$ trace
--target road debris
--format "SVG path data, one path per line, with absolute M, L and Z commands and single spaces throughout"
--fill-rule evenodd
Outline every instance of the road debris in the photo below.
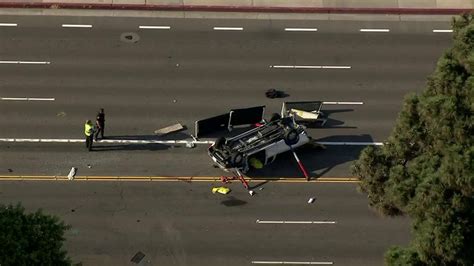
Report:
M 265 92 L 266 97 L 271 99 L 278 98 L 282 98 L 287 97 L 287 94 L 283 91 L 274 89 L 270 89 Z
M 197 145 L 193 142 L 189 141 L 187 142 L 186 143 L 186 147 L 189 148 L 193 148 Z
M 178 123 L 176 123 L 176 124 L 165 127 L 154 131 L 155 134 L 159 136 L 163 136 L 168 134 L 180 131 L 184 129 L 184 127 L 182 124 Z
M 213 194 L 217 193 L 224 194 L 224 195 L 230 193 L 231 190 L 229 188 L 221 186 L 222 187 L 216 187 L 212 188 L 212 192 Z
M 76 174 L 77 170 L 77 168 L 73 167 L 72 167 L 67 177 L 68 177 L 69 180 L 73 180 Z
M 310 204 L 314 203 L 315 199 L 316 198 L 313 197 L 309 198 L 308 203 L 309 204 Z

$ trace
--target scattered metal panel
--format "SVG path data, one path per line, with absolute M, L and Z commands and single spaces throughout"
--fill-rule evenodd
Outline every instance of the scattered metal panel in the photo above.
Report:
M 212 133 L 217 132 L 224 129 L 227 129 L 229 122 L 230 118 L 230 114 L 226 113 L 228 114 L 224 114 L 205 119 L 199 120 L 195 122 L 195 137 L 199 138 L 209 134 Z
M 297 102 L 284 102 L 282 106 L 282 111 L 280 115 L 285 116 L 287 111 L 291 109 L 296 109 L 305 111 L 310 112 L 316 111 L 320 111 L 323 105 L 323 101 L 299 101 Z
M 155 134 L 159 136 L 163 136 L 168 134 L 180 131 L 185 129 L 183 125 L 179 123 L 176 124 L 172 125 L 171 125 L 154 131 Z
M 300 122 L 317 121 L 321 122 L 324 124 L 326 120 L 323 116 L 324 116 L 321 110 L 324 103 L 321 101 L 301 101 L 297 102 L 283 102 L 281 112 L 282 117 L 293 116 L 296 122 Z
M 242 125 L 246 125 L 260 123 L 263 119 L 265 110 L 265 106 L 259 106 L 255 107 L 246 108 L 238 109 L 233 109 L 230 111 L 229 128 L 230 129 L 234 126 Z

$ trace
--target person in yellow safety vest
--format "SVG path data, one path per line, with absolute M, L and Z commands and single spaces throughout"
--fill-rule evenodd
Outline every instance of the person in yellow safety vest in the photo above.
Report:
M 92 120 L 86 120 L 84 131 L 86 138 L 86 146 L 90 152 L 92 150 L 93 138 L 94 127 L 92 122 L 90 121 Z

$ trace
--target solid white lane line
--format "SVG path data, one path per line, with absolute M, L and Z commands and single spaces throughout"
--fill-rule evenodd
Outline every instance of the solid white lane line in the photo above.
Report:
M 168 30 L 172 28 L 169 26 L 139 26 L 139 29 L 164 29 Z
M 242 31 L 243 29 L 243 27 L 215 27 L 212 29 L 216 30 L 229 31 Z
M 28 101 L 55 101 L 55 98 L 28 98 Z
M 186 144 L 190 142 L 199 145 L 207 145 L 214 144 L 214 141 L 175 140 L 132 140 L 122 139 L 120 140 L 104 139 L 97 142 L 104 143 L 123 143 L 128 144 L 132 143 L 151 144 Z M 84 139 L 32 139 L 4 138 L 0 138 L 0 142 L 56 142 L 61 143 L 66 142 L 71 143 L 80 142 L 84 142 Z M 328 146 L 380 146 L 385 144 L 382 142 L 318 142 L 317 143 Z M 27 98 L 13 98 L 11 99 L 26 101 Z
M 330 66 L 312 65 L 270 65 L 270 68 L 283 69 L 351 69 L 351 66 Z
M 92 28 L 92 25 L 88 24 L 62 24 L 62 27 L 65 28 Z
M 55 98 L 22 98 L 6 97 L 2 97 L 0 98 L 1 100 L 10 101 L 55 101 Z
M 333 265 L 333 262 L 324 261 L 319 262 L 315 261 L 251 261 L 252 264 L 258 264 L 277 265 L 321 265 Z
M 323 102 L 323 104 L 330 105 L 362 105 L 365 103 L 361 102 Z
M 100 140 L 96 142 L 103 143 L 116 143 L 135 144 L 139 143 L 142 144 L 186 144 L 192 142 L 195 144 L 209 145 L 215 143 L 212 141 L 198 141 L 188 140 L 190 141 L 184 140 L 129 140 L 125 139 L 119 140 L 106 139 L 104 140 Z M 17 138 L 0 138 L 0 142 L 30 142 L 61 143 L 73 143 L 84 142 L 84 139 L 39 139 Z
M 36 64 L 34 65 L 43 64 L 49 64 L 52 62 L 46 61 L 23 61 L 5 60 L 0 60 L 0 64 Z
M 331 146 L 341 146 L 345 145 L 352 146 L 381 146 L 385 144 L 382 142 L 316 142 L 323 145 Z
M 19 64 L 41 64 L 39 65 L 44 64 L 50 64 L 50 62 L 48 61 L 19 61 Z
M 444 30 L 434 29 L 433 32 L 436 33 L 451 33 L 454 31 L 452 30 Z
M 388 32 L 391 30 L 389 29 L 360 29 L 360 32 Z
M 29 99 L 27 98 L 22 98 L 6 97 L 2 97 L 1 100 L 10 101 L 26 101 Z
M 261 224 L 335 224 L 338 222 L 334 221 L 268 221 L 256 220 L 256 223 Z
M 16 140 L 21 140 L 23 142 L 39 142 L 39 139 L 18 139 Z
M 16 27 L 19 25 L 16 23 L 0 23 L 0 26 L 5 27 Z
M 315 28 L 285 28 L 285 31 L 289 31 L 304 32 L 315 32 L 319 29 Z

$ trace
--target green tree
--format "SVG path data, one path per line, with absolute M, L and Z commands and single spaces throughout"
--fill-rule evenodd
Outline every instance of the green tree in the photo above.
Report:
M 17 266 L 44 265 L 72 265 L 63 246 L 64 239 L 64 232 L 69 228 L 56 217 L 44 214 L 39 210 L 33 213 L 26 214 L 24 208 L 19 205 L 13 206 L 12 205 L 6 206 L 0 205 L 0 265 L 5 266 L 13 265 Z
M 362 179 L 358 189 L 368 194 L 369 204 L 381 213 L 387 215 L 407 214 L 413 221 L 413 239 L 408 247 L 393 247 L 385 255 L 385 262 L 390 265 L 474 265 L 474 259 L 474 78 L 472 74 L 474 70 L 474 14 L 466 14 L 452 21 L 453 31 L 453 47 L 446 51 L 439 60 L 435 71 L 428 79 L 426 88 L 419 94 L 411 94 L 406 97 L 395 126 L 385 145 L 381 147 L 366 147 L 352 167 L 353 173 Z

